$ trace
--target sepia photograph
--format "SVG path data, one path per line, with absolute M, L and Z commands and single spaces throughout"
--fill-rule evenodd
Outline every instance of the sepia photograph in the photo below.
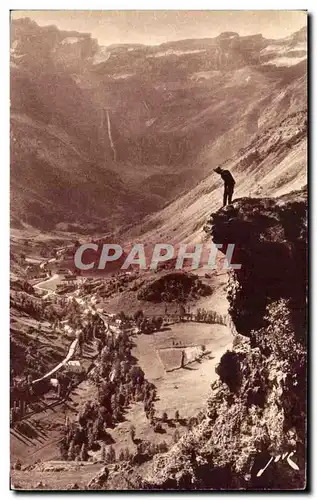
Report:
M 302 10 L 10 10 L 10 489 L 20 491 L 264 491 L 306 491 L 308 479 L 307 425 L 308 265 L 307 236 L 308 216 L 308 103 L 308 11 Z

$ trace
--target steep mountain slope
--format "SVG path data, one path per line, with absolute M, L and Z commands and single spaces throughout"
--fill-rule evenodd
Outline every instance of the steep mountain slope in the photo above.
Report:
M 248 255 L 241 270 L 232 272 L 232 280 L 228 295 L 233 321 L 242 335 L 236 335 L 233 349 L 223 356 L 217 370 L 220 380 L 213 385 L 205 420 L 191 433 L 179 442 L 168 456 L 156 460 L 153 468 L 145 482 L 149 488 L 173 487 L 190 489 L 205 488 L 248 488 L 301 489 L 305 487 L 305 382 L 306 378 L 305 357 L 306 342 L 303 327 L 305 323 L 306 308 L 303 304 L 307 275 L 306 234 L 307 222 L 306 215 L 307 193 L 303 190 L 274 199 L 245 199 L 235 204 L 234 216 L 230 207 L 220 210 L 211 221 L 211 231 L 214 241 L 232 241 L 239 246 L 240 257 Z M 295 466 L 280 457 L 297 451 Z M 259 474 L 271 456 L 277 457 L 269 470 Z M 265 266 L 266 274 L 264 279 L 263 251 L 271 267 Z M 255 228 L 250 238 L 250 229 L 242 230 L 245 224 Z M 260 308 L 255 306 L 256 302 L 261 303 L 265 293 L 265 301 Z M 249 238 L 243 238 L 248 232 Z
M 278 124 L 276 116 L 272 116 L 273 126 L 267 127 L 263 133 L 256 135 L 252 141 L 224 164 L 225 168 L 229 168 L 236 181 L 234 200 L 245 196 L 279 196 L 292 190 L 301 188 L 307 184 L 307 117 L 305 109 L 292 113 Z M 130 239 L 137 237 L 149 243 L 158 241 L 173 242 L 196 242 L 205 240 L 203 227 L 211 213 L 216 211 L 222 204 L 223 182 L 216 173 L 212 173 L 190 191 L 170 204 L 163 210 L 156 214 L 147 216 L 141 225 L 130 230 Z M 288 92 L 282 91 L 275 99 L 276 107 Z M 266 116 L 262 120 L 269 120 Z
M 90 230 L 112 230 L 159 209 L 203 179 L 217 163 L 222 162 L 248 143 L 254 134 L 258 134 L 290 113 L 303 109 L 305 96 L 306 52 L 306 29 L 279 41 L 263 39 L 262 35 L 241 37 L 236 33 L 223 33 L 216 38 L 178 41 L 157 46 L 125 45 L 102 47 L 88 34 L 62 31 L 53 26 L 40 27 L 29 19 L 11 21 L 11 144 L 12 220 L 17 224 L 21 221 L 50 230 L 59 222 L 78 222 L 87 228 L 88 223 L 92 223 Z

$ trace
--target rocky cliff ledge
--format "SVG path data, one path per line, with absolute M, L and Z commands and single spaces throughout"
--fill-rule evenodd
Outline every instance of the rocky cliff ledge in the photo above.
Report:
M 226 244 L 235 243 L 234 261 L 241 264 L 241 269 L 230 273 L 228 295 L 230 306 L 229 313 L 232 317 L 238 332 L 248 336 L 252 330 L 265 326 L 264 318 L 267 305 L 281 298 L 288 299 L 295 325 L 299 329 L 298 334 L 305 330 L 306 318 L 306 286 L 307 280 L 306 217 L 307 193 L 305 189 L 274 199 L 270 198 L 261 199 L 253 198 L 244 198 L 237 200 L 234 204 L 223 209 L 212 215 L 208 225 L 214 243 Z
M 220 210 L 212 216 L 208 227 L 214 242 L 236 244 L 235 261 L 243 264 L 240 270 L 230 271 L 228 294 L 231 315 L 238 332 L 232 350 L 224 354 L 217 368 L 219 379 L 214 383 L 204 416 L 200 423 L 165 454 L 156 456 L 143 482 L 143 489 L 154 489 L 301 489 L 305 488 L 306 362 L 305 336 L 306 310 L 306 215 L 307 195 L 304 189 L 276 199 L 238 199 L 233 205 Z

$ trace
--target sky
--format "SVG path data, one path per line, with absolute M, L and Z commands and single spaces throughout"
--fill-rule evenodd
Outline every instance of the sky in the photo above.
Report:
M 97 39 L 100 45 L 109 45 L 115 43 L 140 43 L 148 45 L 154 45 L 169 41 L 191 38 L 197 38 L 214 37 L 225 31 L 234 31 L 242 35 L 248 35 L 260 33 L 267 38 L 283 38 L 306 25 L 306 11 L 265 10 L 253 11 L 249 10 L 233 11 L 168 11 L 164 10 L 140 11 L 84 11 L 64 10 L 20 11 L 16 10 L 10 13 L 12 18 L 29 17 L 40 25 L 55 25 L 60 29 L 91 33 L 93 37 Z

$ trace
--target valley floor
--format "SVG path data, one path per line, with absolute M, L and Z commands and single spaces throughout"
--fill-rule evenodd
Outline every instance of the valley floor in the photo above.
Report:
M 232 337 L 228 327 L 221 325 L 212 325 L 190 322 L 171 325 L 170 329 L 150 335 L 141 335 L 137 337 L 134 353 L 147 379 L 156 385 L 159 399 L 156 403 L 158 414 L 165 412 L 174 416 L 175 410 L 179 411 L 181 416 L 188 418 L 196 415 L 202 408 L 202 401 L 206 401 L 210 389 L 210 385 L 216 377 L 215 368 L 224 352 L 231 347 Z M 204 345 L 206 349 L 205 354 L 199 361 L 195 361 L 181 368 L 179 363 L 180 357 L 180 352 L 191 346 Z M 161 355 L 166 348 L 170 353 L 169 359 Z M 166 371 L 170 365 L 174 368 L 170 371 Z M 178 345 L 173 347 L 173 342 Z
M 159 331 L 149 334 L 135 334 L 131 337 L 134 344 L 132 354 L 143 371 L 146 379 L 156 386 L 155 414 L 162 427 L 161 432 L 156 432 L 145 414 L 143 402 L 136 402 L 127 406 L 123 421 L 108 429 L 117 458 L 122 450 L 128 449 L 132 453 L 137 453 L 137 444 L 141 442 L 157 445 L 164 443 L 169 447 L 187 431 L 189 420 L 197 415 L 204 407 L 210 393 L 210 386 L 217 377 L 215 370 L 223 353 L 232 346 L 232 335 L 229 328 L 222 324 L 210 324 L 190 321 L 167 324 Z M 25 430 L 15 427 L 11 429 L 11 460 L 13 464 L 19 458 L 25 470 L 11 470 L 12 487 L 19 489 L 69 489 L 69 485 L 76 483 L 79 488 L 84 488 L 90 480 L 102 468 L 101 449 L 89 452 L 89 463 L 61 462 L 59 447 L 61 439 L 61 432 L 67 415 L 71 420 L 76 420 L 78 412 L 84 403 L 96 398 L 96 387 L 87 377 L 71 393 L 65 401 L 58 401 L 50 405 L 44 399 L 38 411 L 24 420 Z M 135 292 L 126 291 L 113 296 L 106 300 L 102 299 L 98 305 L 106 313 L 100 316 L 107 326 L 107 312 L 117 314 L 121 311 L 126 311 L 130 314 L 141 308 L 148 317 L 159 314 L 164 315 L 165 303 L 157 304 L 137 300 Z M 221 315 L 226 315 L 227 310 L 226 291 L 227 273 L 215 272 L 208 279 L 200 268 L 197 273 L 202 282 L 211 286 L 213 293 L 209 296 L 197 298 L 188 305 L 194 314 L 199 307 L 215 311 Z M 42 293 L 42 298 L 50 296 L 53 303 L 57 298 L 56 285 L 61 282 L 61 276 L 56 274 L 35 284 L 35 289 Z M 97 354 L 92 345 L 85 345 L 83 363 L 90 363 Z M 70 341 L 64 343 L 60 353 L 62 361 L 69 351 Z M 50 324 L 42 323 L 43 335 L 51 335 Z M 177 310 L 176 304 L 168 304 L 168 314 L 173 315 Z M 130 433 L 131 424 L 136 428 L 136 440 L 132 441 Z M 23 316 L 19 320 L 28 327 L 31 320 Z M 90 293 L 83 298 L 85 303 L 90 302 Z M 65 298 L 72 298 L 73 292 L 65 294 Z M 162 422 L 162 416 L 166 411 L 167 419 Z M 179 411 L 179 419 L 175 418 L 175 411 Z M 52 367 L 59 366 L 57 361 Z M 146 463 L 139 468 L 146 467 Z

